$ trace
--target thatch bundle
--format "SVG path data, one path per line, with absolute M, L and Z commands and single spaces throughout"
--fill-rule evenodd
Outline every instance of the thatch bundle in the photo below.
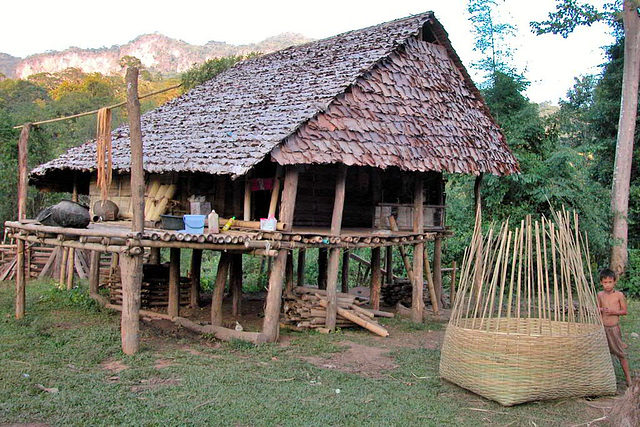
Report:
M 508 220 L 496 231 L 493 224 L 483 236 L 479 214 L 471 243 L 465 252 L 458 292 L 443 344 L 440 371 L 443 378 L 504 405 L 511 405 L 533 400 L 578 396 L 613 394 L 616 390 L 615 376 L 595 296 L 590 268 L 587 237 L 578 231 L 578 217 L 563 210 L 554 214 L 554 221 L 543 218 L 533 223 L 530 216 L 514 230 L 510 230 Z

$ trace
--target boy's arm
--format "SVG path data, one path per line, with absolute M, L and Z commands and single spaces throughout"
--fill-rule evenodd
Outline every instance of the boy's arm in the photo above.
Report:
M 601 314 L 603 311 L 603 309 L 601 301 L 601 292 L 598 292 L 597 295 L 597 305 L 600 312 Z
M 627 306 L 626 299 L 623 293 L 618 291 L 619 297 L 620 311 L 615 314 L 620 315 L 627 315 L 628 311 L 627 310 Z

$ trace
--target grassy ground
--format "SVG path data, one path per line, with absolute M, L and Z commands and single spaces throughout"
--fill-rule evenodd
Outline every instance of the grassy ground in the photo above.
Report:
M 408 337 L 407 345 L 393 344 L 361 331 L 344 331 L 331 335 L 284 332 L 282 343 L 255 347 L 241 343 L 220 343 L 208 338 L 147 326 L 143 327 L 142 352 L 129 358 L 120 352 L 118 315 L 100 310 L 80 291 L 57 291 L 47 282 L 29 283 L 27 297 L 27 317 L 20 322 L 13 319 L 13 283 L 0 283 L 0 424 L 35 423 L 64 426 L 83 425 L 153 425 L 173 426 L 196 425 L 274 426 L 415 426 L 468 425 L 552 426 L 583 425 L 603 415 L 602 407 L 611 406 L 611 399 L 568 399 L 546 402 L 538 402 L 505 408 L 440 380 L 438 376 L 439 350 L 412 345 L 429 334 L 441 334 L 442 325 L 434 324 L 415 327 L 409 323 L 395 319 L 387 324 L 394 335 Z M 378 372 L 348 372 L 332 368 L 333 359 L 347 350 L 346 342 L 373 350 L 384 347 L 393 366 Z M 629 334 L 640 331 L 640 303 L 631 302 L 631 315 L 624 320 L 623 333 L 628 342 L 632 370 L 640 365 L 640 339 L 632 339 Z M 618 379 L 623 376 L 616 362 Z

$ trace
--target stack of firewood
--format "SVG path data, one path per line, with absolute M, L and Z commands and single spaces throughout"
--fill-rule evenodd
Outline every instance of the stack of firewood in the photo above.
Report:
M 326 291 L 310 287 L 295 287 L 292 293 L 284 297 L 283 312 L 283 323 L 302 329 L 315 329 L 326 332 L 326 308 L 328 304 Z M 394 317 L 393 313 L 367 309 L 361 306 L 367 301 L 363 297 L 337 292 L 338 310 L 336 321 L 336 327 L 342 328 L 360 326 L 382 336 L 388 336 L 388 331 L 373 319 L 376 317 Z
M 407 306 L 411 306 L 412 298 L 412 284 L 407 278 L 400 278 L 393 281 L 393 282 L 382 287 L 381 294 L 382 299 L 385 305 L 390 306 L 394 306 L 398 303 Z M 423 298 L 426 303 L 430 303 L 430 294 L 426 280 L 423 286 Z

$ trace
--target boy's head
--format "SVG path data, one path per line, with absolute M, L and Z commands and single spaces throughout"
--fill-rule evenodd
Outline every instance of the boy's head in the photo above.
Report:
M 617 277 L 614 271 L 608 268 L 604 268 L 600 273 L 600 282 L 603 288 L 607 292 L 611 292 L 615 286 Z

